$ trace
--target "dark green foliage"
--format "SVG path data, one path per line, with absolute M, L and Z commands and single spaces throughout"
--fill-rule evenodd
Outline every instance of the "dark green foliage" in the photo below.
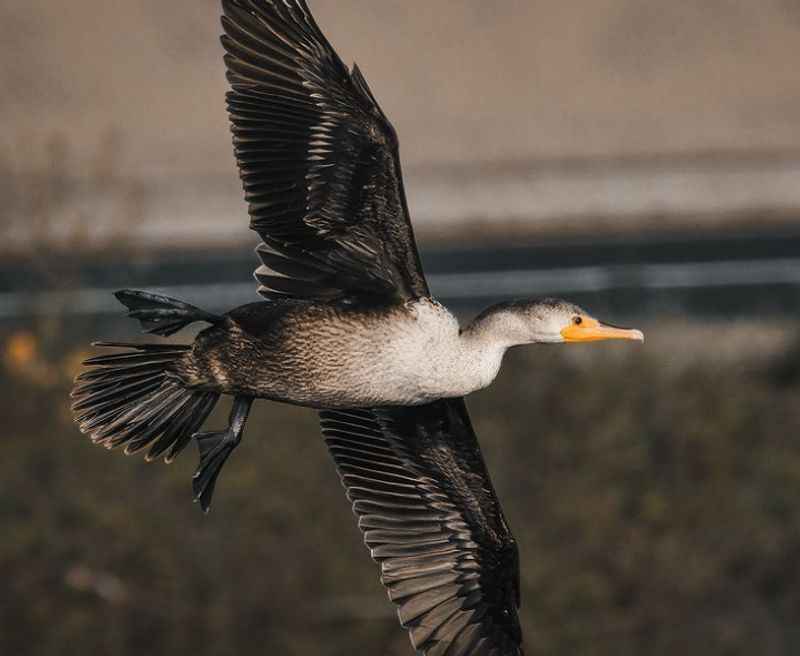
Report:
M 469 406 L 499 495 L 519 543 L 522 575 L 522 620 L 528 654 L 617 656 L 691 654 L 711 656 L 794 654 L 800 650 L 800 414 L 796 386 L 776 385 L 770 376 L 732 363 L 664 368 L 655 349 L 627 349 L 612 347 L 532 348 L 512 352 L 495 387 L 470 399 Z M 0 460 L 0 581 L 0 653 L 51 656 L 66 654 L 236 656 L 271 654 L 298 655 L 411 654 L 408 643 L 379 584 L 321 438 L 314 412 L 258 402 L 240 447 L 228 463 L 209 517 L 191 504 L 191 478 L 197 455 L 188 449 L 174 465 L 149 464 L 92 446 L 70 423 L 67 382 L 53 387 L 6 370 L 2 379 L 3 456 Z M 222 407 L 207 426 L 222 427 L 228 407 Z

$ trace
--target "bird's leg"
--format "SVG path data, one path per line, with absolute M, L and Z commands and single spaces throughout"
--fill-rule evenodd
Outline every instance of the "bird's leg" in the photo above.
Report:
M 227 429 L 223 431 L 198 433 L 194 435 L 200 454 L 200 464 L 193 478 L 194 501 L 199 501 L 204 512 L 209 511 L 216 482 L 222 467 L 232 452 L 240 443 L 244 427 L 253 401 L 253 397 L 245 396 L 236 396 L 232 408 Z

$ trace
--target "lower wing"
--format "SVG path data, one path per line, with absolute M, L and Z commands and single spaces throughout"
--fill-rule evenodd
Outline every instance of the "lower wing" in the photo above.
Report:
M 492 486 L 463 399 L 449 399 L 422 406 L 320 412 L 322 430 L 372 556 L 381 568 L 381 580 L 398 609 L 399 621 L 408 630 L 415 649 L 428 656 L 507 655 L 521 654 L 521 632 L 518 619 L 519 579 L 517 549 Z

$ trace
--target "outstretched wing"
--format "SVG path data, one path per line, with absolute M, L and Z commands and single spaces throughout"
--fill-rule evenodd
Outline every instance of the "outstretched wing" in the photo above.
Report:
M 251 226 L 264 240 L 258 251 L 264 265 L 256 273 L 262 295 L 320 299 L 375 298 L 401 300 L 429 295 L 411 228 L 403 184 L 396 135 L 356 66 L 350 73 L 319 29 L 304 0 L 223 0 L 224 45 L 228 79 L 233 89 L 227 96 L 235 149 L 251 217 Z
M 381 577 L 415 648 L 423 654 L 457 656 L 476 655 L 507 656 L 521 653 L 521 635 L 517 613 L 519 594 L 517 549 L 492 487 L 463 399 L 448 399 L 425 406 L 320 412 L 322 429 L 373 558 L 381 565 Z

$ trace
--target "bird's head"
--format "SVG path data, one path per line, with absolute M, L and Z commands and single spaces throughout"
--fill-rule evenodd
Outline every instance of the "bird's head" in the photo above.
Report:
M 572 343 L 619 339 L 644 341 L 644 334 L 638 330 L 614 326 L 600 321 L 578 306 L 562 299 L 542 299 L 513 301 L 498 304 L 489 308 L 476 319 L 471 329 L 491 336 L 509 346 L 534 343 Z

